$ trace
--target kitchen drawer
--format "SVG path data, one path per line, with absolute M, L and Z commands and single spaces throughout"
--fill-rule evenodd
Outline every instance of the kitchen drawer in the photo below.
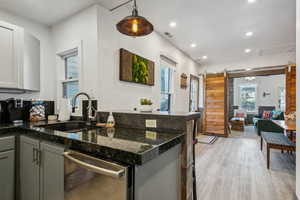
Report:
M 0 152 L 1 152 L 13 149 L 15 148 L 15 136 L 9 136 L 7 137 L 0 137 Z

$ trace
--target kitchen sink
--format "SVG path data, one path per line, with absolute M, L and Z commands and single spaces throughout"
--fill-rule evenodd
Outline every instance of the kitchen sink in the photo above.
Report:
M 64 122 L 51 124 L 43 125 L 36 126 L 39 127 L 47 129 L 60 131 L 65 132 L 79 132 L 83 130 L 86 130 L 100 128 L 93 125 L 89 125 L 85 122 L 81 122 L 75 121 L 77 122 Z

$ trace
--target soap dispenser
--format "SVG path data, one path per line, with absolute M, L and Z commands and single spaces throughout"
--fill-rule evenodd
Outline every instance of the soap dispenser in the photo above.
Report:
M 106 126 L 107 128 L 111 128 L 115 126 L 115 122 L 112 112 L 110 112 L 108 117 Z

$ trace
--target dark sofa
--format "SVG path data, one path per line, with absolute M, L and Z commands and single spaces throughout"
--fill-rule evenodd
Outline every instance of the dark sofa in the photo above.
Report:
M 261 134 L 262 131 L 267 132 L 272 132 L 283 133 L 284 131 L 283 129 L 275 124 L 270 120 L 268 120 L 262 119 L 263 112 L 266 111 L 274 111 L 276 108 L 273 106 L 260 106 L 258 110 L 258 116 L 256 116 L 253 118 L 253 122 L 258 135 L 262 135 Z M 281 113 L 275 118 L 272 119 L 279 120 L 284 120 L 284 114 L 283 112 L 279 112 Z

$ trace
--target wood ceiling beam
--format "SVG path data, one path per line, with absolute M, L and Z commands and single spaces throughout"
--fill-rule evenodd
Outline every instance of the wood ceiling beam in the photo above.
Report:
M 263 76 L 276 75 L 285 74 L 285 70 L 287 66 L 279 66 L 275 67 L 271 67 L 259 68 L 253 69 L 249 71 L 243 71 L 239 70 L 235 71 L 228 71 L 228 74 L 229 78 L 239 78 L 253 76 Z

